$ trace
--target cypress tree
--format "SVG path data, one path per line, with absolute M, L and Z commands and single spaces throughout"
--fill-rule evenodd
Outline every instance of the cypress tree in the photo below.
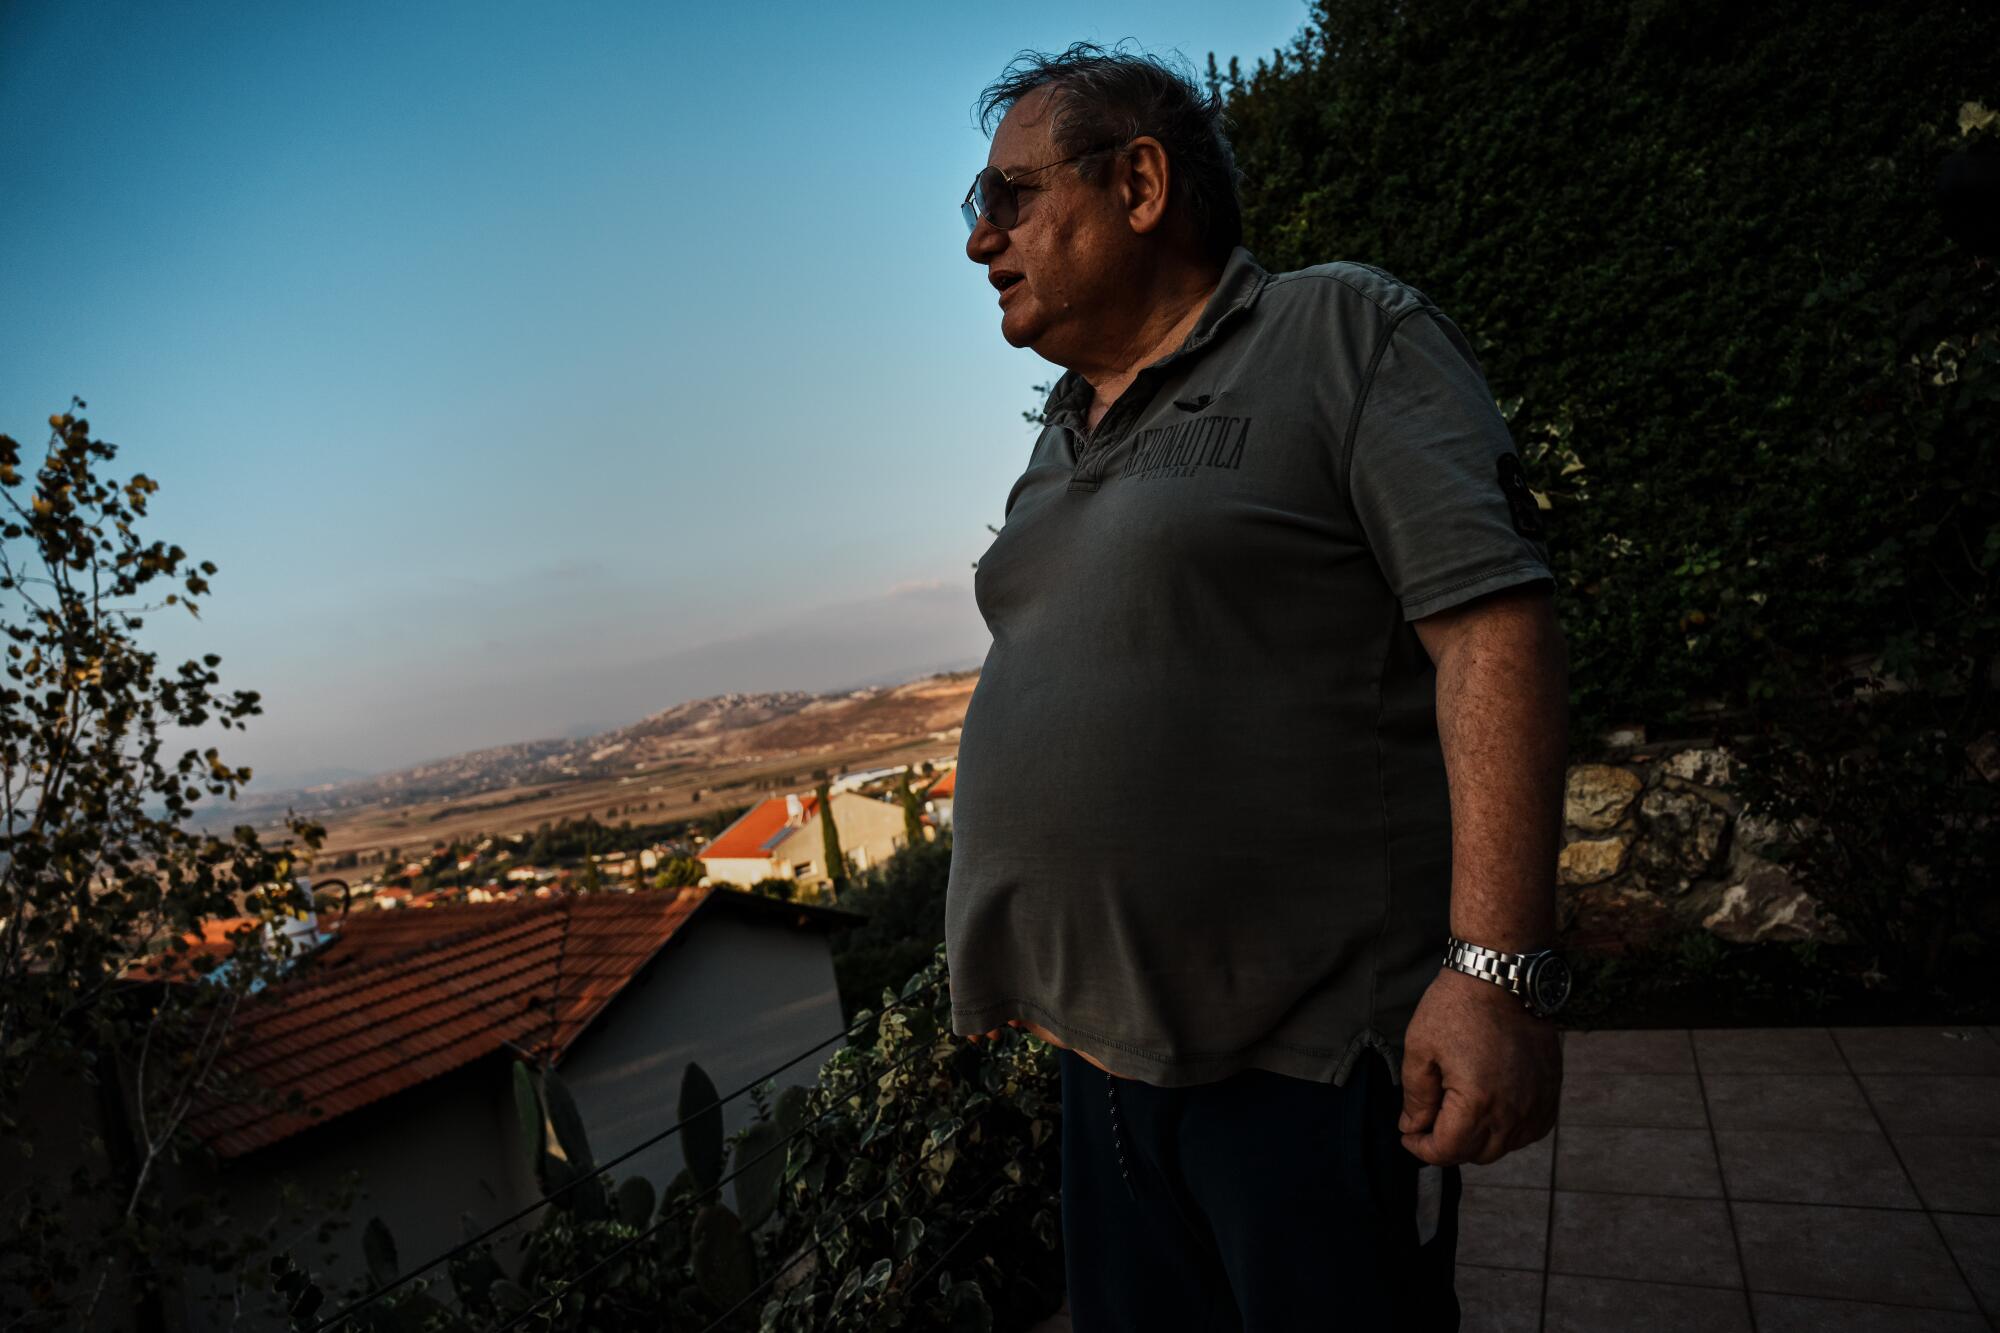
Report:
M 847 879 L 845 861 L 831 809 L 829 785 L 823 781 L 816 790 L 824 842 L 824 852 L 835 897 L 845 890 Z
M 924 833 L 918 801 L 910 783 L 910 770 L 906 767 L 899 776 L 899 802 L 903 811 L 907 846 L 913 847 L 920 846 L 924 841 Z

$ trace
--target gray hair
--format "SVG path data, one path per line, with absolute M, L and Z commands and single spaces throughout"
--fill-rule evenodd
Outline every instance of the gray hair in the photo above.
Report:
M 1226 132 L 1221 98 L 1215 88 L 1203 93 L 1190 71 L 1153 56 L 1112 51 L 1080 41 L 1058 55 L 1024 50 L 981 94 L 975 105 L 979 126 L 987 134 L 1019 99 L 1044 85 L 1053 88 L 1052 140 L 1060 154 L 1079 154 L 1148 134 L 1161 142 L 1171 163 L 1170 203 L 1190 218 L 1200 245 L 1210 257 L 1220 259 L 1242 241 L 1242 219 L 1237 187 L 1241 177 Z M 1080 177 L 1094 183 L 1105 177 L 1104 159 L 1094 154 L 1074 164 Z

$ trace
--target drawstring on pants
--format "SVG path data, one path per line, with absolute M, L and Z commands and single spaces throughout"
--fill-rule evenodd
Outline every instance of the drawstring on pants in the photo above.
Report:
M 1115 1076 L 1106 1071 L 1107 1095 L 1112 1133 L 1122 1176 L 1129 1195 L 1136 1201 L 1136 1193 L 1129 1170 L 1122 1135 L 1121 1119 L 1117 1097 Z

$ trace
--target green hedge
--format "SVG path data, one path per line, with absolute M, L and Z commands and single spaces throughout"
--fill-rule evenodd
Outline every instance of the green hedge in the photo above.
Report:
M 2000 7 L 1796 3 L 1393 3 L 1327 0 L 1292 47 L 1247 76 L 1223 77 L 1245 182 L 1247 244 L 1271 268 L 1349 258 L 1380 265 L 1424 290 L 1463 326 L 1479 352 L 1537 488 L 1548 496 L 1581 737 L 1613 722 L 1677 723 L 1706 699 L 1731 704 L 1820 691 L 1823 664 L 1855 653 L 1924 652 L 1926 635 L 1992 644 L 1996 524 L 1996 285 L 1944 236 L 1930 190 L 1941 160 L 1960 143 L 1958 108 L 1972 98 L 2000 106 Z
M 1791 866 L 1872 955 L 1858 964 L 1914 984 L 1962 974 L 1995 935 L 1996 806 L 2000 519 L 2000 274 L 1946 235 L 1933 184 L 1950 154 L 2000 151 L 1980 105 L 2000 108 L 2000 6 L 1566 0 L 1460 3 L 1323 0 L 1293 44 L 1246 75 L 1236 63 L 1210 77 L 1225 92 L 1245 181 L 1246 242 L 1269 269 L 1351 258 L 1383 267 L 1428 293 L 1471 337 L 1550 521 L 1559 613 L 1571 651 L 1572 758 L 1585 758 L 1608 726 L 1640 722 L 1658 737 L 1724 734 L 1743 751 L 1745 806 L 1785 829 L 1775 857 Z

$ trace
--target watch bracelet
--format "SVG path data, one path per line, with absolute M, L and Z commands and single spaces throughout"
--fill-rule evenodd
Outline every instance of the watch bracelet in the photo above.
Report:
M 1497 985 L 1535 1008 L 1535 1003 L 1527 988 L 1527 972 L 1523 964 L 1536 954 L 1508 954 L 1450 936 L 1443 958 L 1444 965 Z

